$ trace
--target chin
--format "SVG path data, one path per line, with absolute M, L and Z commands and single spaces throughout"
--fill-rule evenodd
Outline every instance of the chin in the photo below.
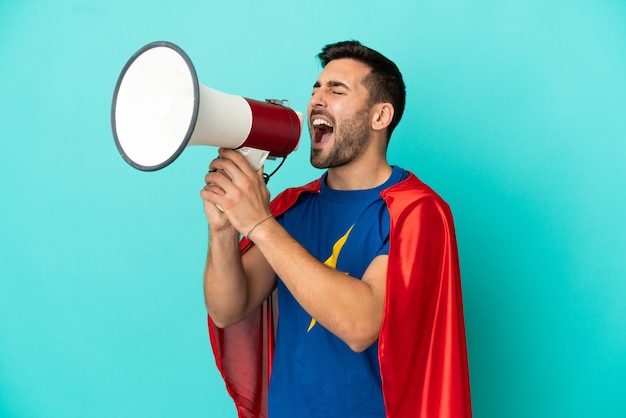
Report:
M 310 163 L 314 168 L 323 169 L 327 168 L 326 162 L 318 158 L 311 156 L 310 161 Z
M 328 162 L 326 157 L 322 155 L 322 149 L 318 149 L 312 148 L 311 151 L 310 158 L 310 162 L 312 166 L 319 169 L 323 169 L 328 168 L 327 162 Z

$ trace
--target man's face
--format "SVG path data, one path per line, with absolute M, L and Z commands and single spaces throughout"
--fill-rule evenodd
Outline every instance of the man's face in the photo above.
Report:
M 309 124 L 309 129 L 312 142 L 310 159 L 313 166 L 317 168 L 333 168 L 349 163 L 359 155 L 367 143 L 370 135 L 370 107 L 367 103 L 369 94 L 362 81 L 372 71 L 367 65 L 352 59 L 331 60 L 323 70 L 314 86 L 312 96 L 308 106 Z

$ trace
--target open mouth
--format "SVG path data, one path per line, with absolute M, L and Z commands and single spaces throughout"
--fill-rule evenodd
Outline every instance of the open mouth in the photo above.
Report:
M 322 145 L 328 142 L 334 131 L 334 126 L 328 121 L 324 119 L 320 118 L 316 118 L 311 123 L 313 130 L 313 143 L 316 145 Z

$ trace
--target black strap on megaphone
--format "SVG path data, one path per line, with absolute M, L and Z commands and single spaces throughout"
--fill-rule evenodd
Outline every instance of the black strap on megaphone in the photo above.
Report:
M 262 174 L 262 176 L 266 185 L 267 185 L 270 179 L 281 167 L 284 163 L 286 159 L 286 157 L 283 157 L 281 161 L 277 167 L 269 174 L 265 173 Z M 214 172 L 217 170 L 210 170 L 207 172 L 212 173 L 210 172 Z
M 277 167 L 268 175 L 267 173 L 263 173 L 263 178 L 265 182 L 266 186 L 267 185 L 270 179 L 281 167 L 284 163 L 286 159 L 286 157 L 283 157 L 281 161 Z

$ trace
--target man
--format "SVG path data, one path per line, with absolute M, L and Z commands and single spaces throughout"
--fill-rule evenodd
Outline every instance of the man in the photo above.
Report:
M 205 298 L 214 353 L 240 417 L 466 417 L 471 415 L 467 361 L 457 251 L 451 214 L 446 203 L 411 173 L 388 163 L 386 154 L 389 138 L 404 112 L 405 86 L 397 66 L 385 57 L 353 40 L 326 46 L 319 55 L 323 70 L 315 83 L 307 111 L 311 142 L 311 164 L 327 170 L 321 178 L 301 188 L 288 189 L 271 202 L 263 180 L 236 151 L 220 149 L 219 158 L 211 162 L 201 194 L 210 228 L 210 241 L 204 280 Z

